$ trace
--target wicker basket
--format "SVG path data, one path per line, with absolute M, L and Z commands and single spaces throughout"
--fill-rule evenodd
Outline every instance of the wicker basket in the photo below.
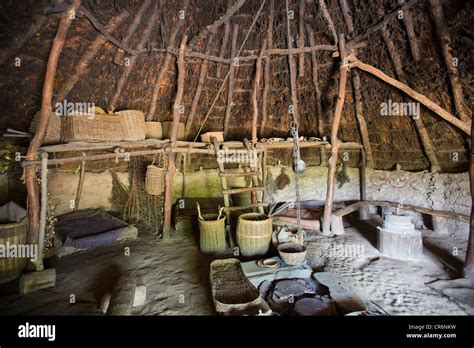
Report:
M 256 314 L 260 311 L 267 312 L 269 308 L 254 285 L 248 280 L 243 272 L 240 261 L 234 258 L 220 260 L 216 260 L 211 263 L 210 278 L 213 298 L 217 313 L 232 315 L 252 315 Z
M 11 202 L 6 205 L 0 207 L 0 219 L 8 222 L 0 224 L 0 245 L 6 246 L 8 245 L 13 246 L 26 245 L 28 225 L 28 220 L 26 216 L 26 210 Z M 0 258 L 0 284 L 13 280 L 21 276 L 27 264 L 27 259 L 25 258 L 14 257 L 10 258 L 6 257 L 7 258 Z
M 224 140 L 224 132 L 218 131 L 220 132 L 208 132 L 201 135 L 201 141 L 207 143 L 211 143 L 211 138 L 215 136 L 218 142 L 223 142 Z
M 149 139 L 162 139 L 163 137 L 161 122 L 145 122 L 146 130 L 146 138 Z
M 57 115 L 55 112 L 51 112 L 49 120 L 45 137 L 42 144 L 47 145 L 59 144 L 61 141 L 61 122 L 62 117 Z M 36 133 L 37 124 L 41 111 L 35 114 L 30 125 L 29 129 L 32 134 Z
M 65 142 L 81 141 L 90 142 L 99 142 L 120 141 L 124 139 L 124 135 L 123 126 L 121 118 L 114 115 L 106 115 L 96 114 L 95 117 L 89 117 L 81 115 L 73 115 L 63 116 L 63 124 L 62 141 Z
M 265 255 L 268 251 L 270 245 L 272 233 L 272 218 L 268 217 L 264 214 L 258 213 L 247 213 L 239 216 L 237 227 L 237 240 L 241 254 L 245 257 L 259 257 Z
M 164 139 L 170 139 L 171 137 L 172 126 L 173 122 L 162 122 L 162 126 L 163 136 Z M 185 134 L 185 124 L 182 122 L 180 122 L 178 127 L 177 140 L 184 140 Z
M 199 219 L 200 239 L 200 248 L 202 253 L 212 253 L 221 252 L 226 249 L 226 241 L 225 234 L 226 236 L 225 225 L 225 216 L 223 216 L 217 220 L 217 214 L 206 214 L 201 217 L 205 220 Z
M 115 113 L 114 116 L 120 117 L 124 134 L 123 136 L 123 140 L 128 141 L 144 140 L 146 137 L 146 132 L 145 117 L 143 112 L 135 110 L 126 110 Z
M 147 166 L 145 181 L 145 191 L 151 195 L 159 195 L 163 193 L 165 184 L 164 183 L 164 169 L 151 164 Z
M 286 264 L 291 265 L 302 265 L 305 260 L 307 248 L 303 245 L 297 243 L 289 242 L 278 245 L 277 249 L 281 258 Z

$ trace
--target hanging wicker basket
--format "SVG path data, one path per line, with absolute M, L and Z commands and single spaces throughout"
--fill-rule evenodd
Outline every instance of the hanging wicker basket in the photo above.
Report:
M 303 245 L 293 242 L 289 242 L 278 245 L 277 249 L 280 256 L 285 263 L 289 265 L 300 265 L 304 263 L 307 251 L 307 248 Z
M 226 236 L 225 225 L 225 215 L 218 219 L 217 220 L 218 214 L 207 214 L 202 216 L 203 219 L 199 219 L 200 237 L 200 248 L 202 253 L 210 253 L 221 252 L 226 249 L 226 241 L 225 234 Z
M 239 216 L 237 227 L 237 240 L 241 254 L 245 257 L 259 257 L 265 255 L 268 251 L 270 245 L 272 233 L 272 218 L 260 213 L 247 213 Z
M 158 167 L 152 164 L 147 166 L 145 181 L 145 191 L 151 195 L 161 195 L 164 191 L 164 168 Z

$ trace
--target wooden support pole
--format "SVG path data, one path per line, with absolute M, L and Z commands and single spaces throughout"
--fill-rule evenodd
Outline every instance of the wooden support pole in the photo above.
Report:
M 176 147 L 178 131 L 181 113 L 180 112 L 182 100 L 184 92 L 184 86 L 186 73 L 184 56 L 186 47 L 187 35 L 184 35 L 181 41 L 179 50 L 178 61 L 178 69 L 177 92 L 173 107 L 173 121 L 171 133 L 171 146 L 172 148 Z M 165 180 L 164 214 L 163 239 L 166 239 L 170 237 L 171 225 L 172 201 L 173 197 L 173 186 L 175 170 L 175 154 L 171 151 L 168 156 L 168 167 Z
M 55 102 L 62 102 L 67 96 L 81 78 L 89 71 L 89 67 L 97 53 L 100 48 L 103 47 L 107 40 L 102 34 L 98 33 L 96 37 L 92 43 L 88 47 L 87 51 L 81 58 L 79 62 L 76 66 L 73 73 L 69 76 L 65 82 L 61 87 L 55 98 Z M 117 15 L 110 20 L 106 26 L 106 29 L 111 32 L 112 32 L 128 18 L 129 14 L 126 10 Z
M 449 123 L 463 131 L 465 133 L 469 135 L 471 131 L 470 124 L 464 122 L 460 120 L 423 95 L 415 91 L 403 83 L 387 75 L 380 70 L 370 65 L 363 63 L 352 55 L 350 55 L 349 58 L 351 65 L 371 74 L 402 91 L 417 101 L 424 105 L 443 119 Z
M 420 50 L 414 29 L 413 19 L 409 10 L 408 9 L 403 11 L 403 20 L 407 34 L 409 44 L 412 56 L 415 61 L 421 61 L 421 55 Z M 402 7 L 405 5 L 405 0 L 398 0 L 398 5 Z
M 237 53 L 237 41 L 239 25 L 235 23 L 233 31 L 231 47 L 231 58 L 232 62 L 230 66 L 228 89 L 227 103 L 225 116 L 224 121 L 224 138 L 228 134 L 230 118 L 231 111 L 233 103 L 233 93 L 234 87 L 235 71 L 238 66 L 238 61 L 234 61 Z
M 324 216 L 322 233 L 327 235 L 331 234 L 331 221 L 332 209 L 334 197 L 336 165 L 337 165 L 338 153 L 340 147 L 340 143 L 338 139 L 338 131 L 345 99 L 348 68 L 346 58 L 346 54 L 344 41 L 344 34 L 339 34 L 339 49 L 341 62 L 340 71 L 340 77 L 338 95 L 331 131 L 331 156 L 329 160 L 327 192 L 324 211 Z
M 134 34 L 138 28 L 139 24 L 143 22 L 143 17 L 146 12 L 152 3 L 151 0 L 145 0 L 136 14 L 131 24 L 127 27 L 127 31 L 121 43 L 123 46 L 128 47 Z M 124 58 L 125 52 L 122 48 L 118 47 L 113 59 L 114 63 L 118 65 L 123 65 Z M 106 31 L 111 31 L 108 27 Z
M 262 46 L 259 57 L 256 62 L 256 70 L 253 87 L 252 96 L 253 113 L 252 124 L 252 146 L 255 146 L 257 143 L 257 138 L 258 116 L 258 93 L 260 89 L 261 74 L 262 68 L 262 61 L 263 53 L 265 49 L 266 45 L 266 39 L 265 39 Z
M 225 54 L 230 34 L 230 29 L 231 25 L 229 20 L 227 20 L 224 24 L 224 32 L 223 39 L 221 45 L 219 54 L 219 58 L 223 58 Z M 222 64 L 217 64 L 216 71 L 216 76 L 217 78 L 221 78 L 221 74 Z
M 271 58 L 269 54 L 265 59 L 264 76 L 264 86 L 262 98 L 262 119 L 260 129 L 261 136 L 265 131 L 265 127 L 267 122 L 268 96 L 270 90 L 271 82 Z M 274 0 L 269 0 L 269 11 L 267 31 L 267 45 L 268 49 L 271 49 L 273 45 L 273 30 L 274 14 L 275 10 L 274 5 Z
M 193 99 L 189 115 L 186 121 L 185 132 L 187 138 L 190 134 L 193 123 L 195 115 L 207 75 L 208 69 L 208 60 L 203 60 L 202 64 L 201 64 L 198 83 Z M 206 54 L 209 54 L 212 48 L 213 40 L 214 35 L 210 34 L 206 47 Z
M 47 218 L 48 200 L 48 159 L 49 155 L 45 152 L 41 152 L 41 197 L 40 220 L 40 226 L 38 242 L 38 260 L 36 264 L 36 271 L 40 271 L 44 270 L 43 258 L 44 252 L 44 245 L 45 239 Z
M 170 38 L 168 42 L 168 50 L 165 57 L 165 59 L 161 66 L 158 76 L 153 88 L 152 97 L 149 110 L 146 116 L 146 120 L 150 121 L 154 120 L 154 116 L 156 111 L 157 105 L 160 89 L 161 83 L 164 77 L 168 70 L 170 64 L 173 58 L 173 54 L 169 50 L 172 49 L 175 43 L 177 34 L 180 29 L 185 23 L 185 19 L 178 19 L 177 23 L 175 23 L 170 35 Z M 187 8 L 189 4 L 189 0 L 185 0 L 183 11 L 187 12 Z
M 229 7 L 225 13 L 218 19 L 210 25 L 208 26 L 191 40 L 190 45 L 192 47 L 195 43 L 204 38 L 210 33 L 216 34 L 218 28 L 232 17 L 244 4 L 246 0 L 237 0 L 233 6 Z
M 132 56 L 130 59 L 129 65 L 125 66 L 121 76 L 117 82 L 116 90 L 108 107 L 109 111 L 113 111 L 116 107 L 120 97 L 125 87 L 127 81 L 130 74 L 133 70 L 137 62 L 138 56 Z M 156 2 L 153 8 L 153 12 L 150 18 L 139 42 L 136 48 L 139 50 L 144 48 L 150 39 L 159 17 L 159 2 Z
M 306 0 L 300 0 L 299 5 L 299 19 L 298 17 L 299 23 L 298 22 L 299 27 L 298 46 L 298 48 L 301 48 L 305 46 L 305 30 L 304 26 L 305 6 Z M 305 54 L 300 52 L 299 57 L 299 77 L 304 77 L 305 63 Z
M 339 2 L 343 15 L 344 20 L 348 29 L 349 34 L 351 34 L 354 32 L 354 28 L 353 21 L 350 8 L 348 3 L 347 0 L 339 0 Z
M 77 13 L 81 0 L 74 0 L 67 10 L 62 14 L 57 32 L 52 45 L 47 65 L 43 88 L 41 110 L 38 121 L 35 135 L 30 143 L 25 160 L 34 161 L 36 158 L 38 150 L 45 137 L 52 109 L 53 86 L 59 58 L 61 52 L 64 46 L 65 41 L 74 16 L 70 15 Z M 28 213 L 29 221 L 28 244 L 34 244 L 38 243 L 40 214 L 39 209 L 39 198 L 36 174 L 36 168 L 34 163 L 26 166 L 25 171 L 26 185 L 28 200 Z
M 330 31 L 333 37 L 334 43 L 336 46 L 337 44 L 338 38 L 334 24 L 328 11 L 325 2 L 325 0 L 319 0 L 319 6 L 324 18 L 327 22 L 329 31 Z
M 465 261 L 463 269 L 463 276 L 474 280 L 474 153 L 473 149 L 474 139 L 474 127 L 472 127 L 471 132 L 471 141 L 470 172 L 470 179 L 471 201 L 470 231 L 467 244 L 467 248 Z
M 449 78 L 453 96 L 455 108 L 458 115 L 461 120 L 466 123 L 469 123 L 471 119 L 470 112 L 465 110 L 464 105 L 464 98 L 457 68 L 457 64 L 455 64 L 455 58 L 452 53 L 452 47 L 451 40 L 445 20 L 441 1 L 437 0 L 429 0 L 430 6 L 433 19 L 435 23 L 436 31 L 441 48 L 445 64 L 448 70 Z

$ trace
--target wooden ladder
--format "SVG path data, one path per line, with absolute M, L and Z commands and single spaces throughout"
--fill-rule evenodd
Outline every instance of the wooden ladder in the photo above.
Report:
M 211 140 L 214 146 L 219 170 L 219 176 L 221 181 L 222 193 L 224 201 L 224 209 L 226 216 L 226 229 L 229 240 L 230 247 L 233 248 L 235 244 L 231 232 L 231 212 L 252 208 L 253 210 L 258 209 L 259 213 L 263 213 L 263 207 L 268 205 L 262 202 L 264 187 L 259 180 L 260 172 L 258 163 L 255 167 L 252 167 L 250 163 L 239 163 L 241 164 L 250 166 L 250 171 L 236 172 L 231 171 L 225 168 L 225 161 L 219 161 L 218 152 L 221 148 L 219 143 L 215 137 L 212 137 Z M 252 196 L 252 203 L 248 206 L 230 206 L 230 194 L 246 193 L 244 192 L 251 192 Z M 230 189 L 227 184 L 227 177 L 252 177 L 252 186 L 239 188 Z M 251 159 L 251 152 L 252 150 L 250 142 L 246 139 L 244 139 L 244 144 L 247 151 L 247 158 Z M 263 192 L 259 196 L 258 192 Z M 260 157 L 258 157 L 258 162 L 260 161 Z

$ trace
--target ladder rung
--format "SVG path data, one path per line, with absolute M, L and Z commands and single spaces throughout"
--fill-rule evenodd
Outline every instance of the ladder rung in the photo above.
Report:
M 242 210 L 259 207 L 264 207 L 268 206 L 268 203 L 259 203 L 250 205 L 246 206 L 240 206 L 224 207 L 224 211 L 235 211 Z
M 225 195 L 241 193 L 250 192 L 260 191 L 264 191 L 264 188 L 262 187 L 246 187 L 244 188 L 239 188 L 222 190 L 222 193 Z
M 251 171 L 253 172 L 222 172 L 218 174 L 222 177 L 240 177 L 255 176 L 259 176 L 260 174 L 259 172 L 255 172 Z

